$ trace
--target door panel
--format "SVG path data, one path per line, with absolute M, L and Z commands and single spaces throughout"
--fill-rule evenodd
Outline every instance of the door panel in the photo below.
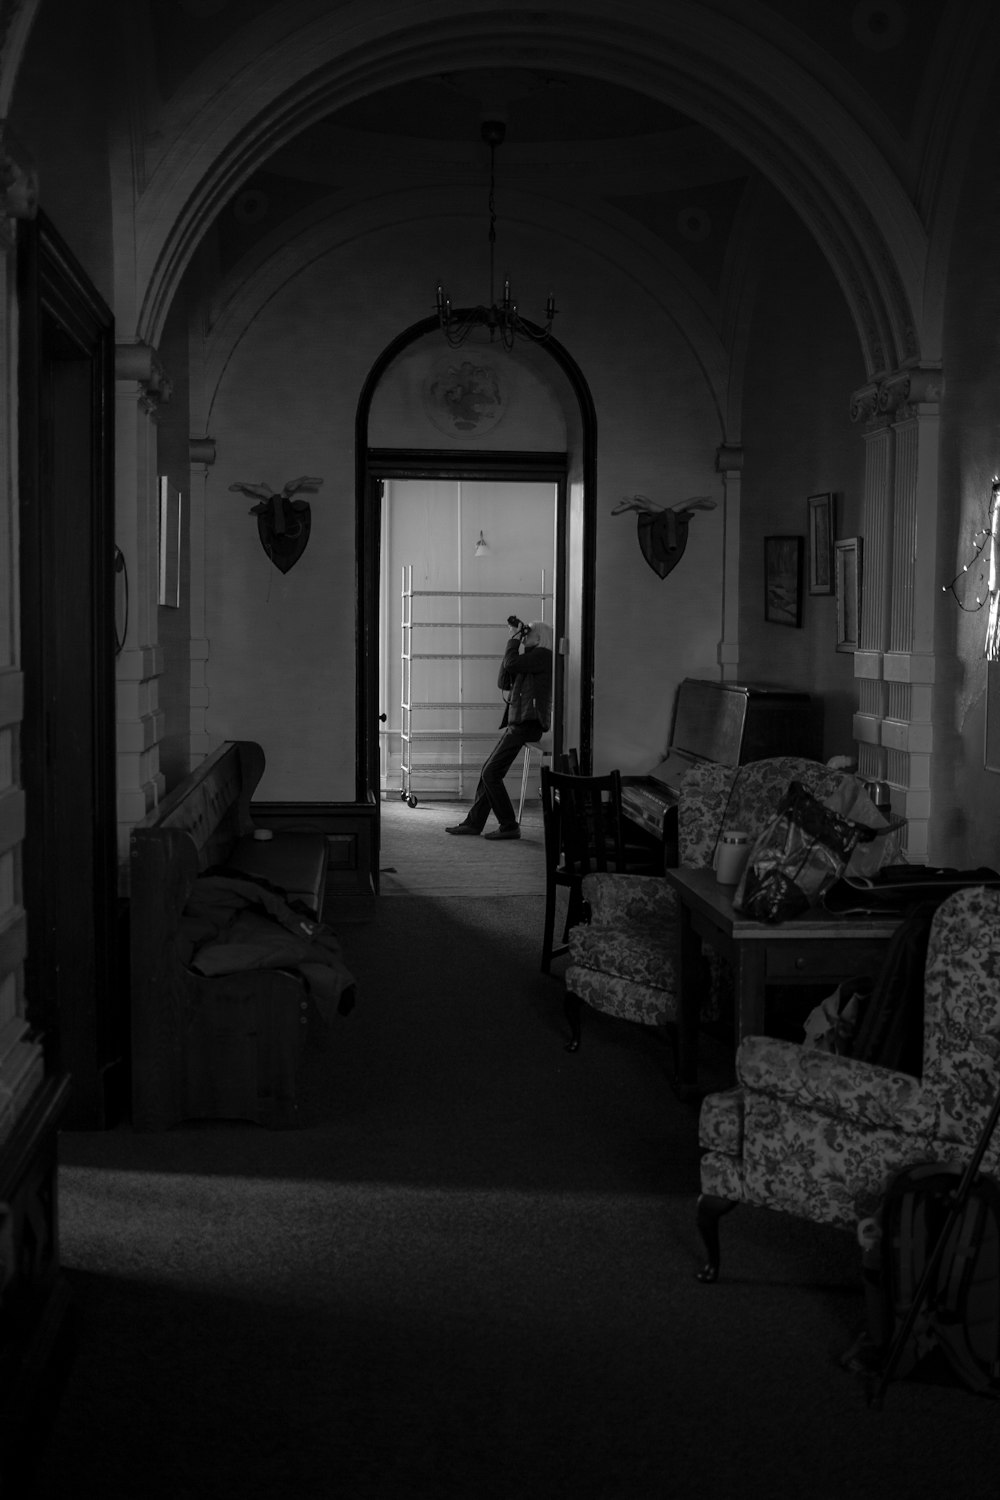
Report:
M 21 768 L 27 803 L 22 885 L 28 924 L 26 995 L 28 1016 L 44 1033 L 51 1065 L 70 1071 L 73 1085 L 64 1124 L 88 1128 L 112 1123 L 124 1094 L 124 1003 L 116 972 L 117 891 L 114 711 L 113 495 L 111 485 L 113 323 L 109 312 L 50 224 L 42 217 L 19 230 L 21 630 L 25 694 Z

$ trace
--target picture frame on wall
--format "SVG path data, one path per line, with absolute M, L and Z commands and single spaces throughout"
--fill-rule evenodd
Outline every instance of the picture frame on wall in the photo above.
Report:
M 801 627 L 804 540 L 802 536 L 769 536 L 764 538 L 764 619 L 769 622 L 793 627 Z
M 835 541 L 834 547 L 834 563 L 837 631 L 836 650 L 843 652 L 854 652 L 859 649 L 861 608 L 861 570 L 862 538 L 858 536 Z
M 810 595 L 831 595 L 835 592 L 834 573 L 835 500 L 834 494 L 829 492 L 808 496 L 808 591 Z
M 158 543 L 158 605 L 175 608 L 180 608 L 180 574 L 182 515 L 182 496 L 165 475 L 161 476 L 159 486 L 160 505 Z

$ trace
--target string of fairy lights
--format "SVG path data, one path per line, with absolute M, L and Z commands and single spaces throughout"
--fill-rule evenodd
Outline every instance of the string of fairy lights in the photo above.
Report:
M 973 539 L 973 554 L 949 584 L 942 585 L 942 591 L 951 593 L 962 611 L 975 613 L 985 608 L 989 609 L 985 650 L 986 659 L 993 661 L 1000 660 L 1000 559 L 998 555 L 1000 523 L 1000 476 L 993 476 L 986 525 L 977 532 Z M 984 592 L 976 592 L 974 604 L 966 602 L 971 589 L 965 581 L 977 565 L 981 564 L 977 582 L 986 585 Z

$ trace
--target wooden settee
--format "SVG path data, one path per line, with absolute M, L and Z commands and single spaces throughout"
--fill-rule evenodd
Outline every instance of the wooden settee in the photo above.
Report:
M 274 966 L 208 977 L 190 968 L 184 934 L 185 910 L 199 875 L 218 870 L 259 881 L 286 895 L 288 906 L 303 914 L 305 933 L 312 927 L 305 914 L 321 918 L 327 865 L 327 841 L 322 832 L 277 830 L 263 840 L 251 821 L 250 802 L 266 764 L 262 748 L 252 741 L 228 741 L 212 754 L 131 830 L 129 935 L 131 995 L 132 1123 L 139 1130 L 163 1130 L 182 1120 L 205 1118 L 249 1119 L 268 1126 L 294 1125 L 298 1119 L 297 1082 L 302 1048 L 316 1011 L 301 974 Z

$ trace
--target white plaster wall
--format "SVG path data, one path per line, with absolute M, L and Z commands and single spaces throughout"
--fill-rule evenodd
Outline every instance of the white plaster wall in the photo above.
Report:
M 273 799 L 352 799 L 354 794 L 354 421 L 359 391 L 382 349 L 426 312 L 441 272 L 442 245 L 456 265 L 480 263 L 481 225 L 419 221 L 360 237 L 311 263 L 262 308 L 231 355 L 214 399 L 210 426 L 219 451 L 207 492 L 206 536 L 209 733 L 261 739 L 269 761 L 260 796 Z M 533 285 L 519 277 L 521 303 L 527 315 L 553 285 L 560 305 L 560 337 L 592 386 L 598 421 L 597 587 L 595 702 L 595 765 L 641 772 L 656 763 L 666 746 L 675 686 L 684 675 L 717 675 L 716 652 L 721 630 L 722 491 L 713 463 L 721 432 L 700 369 L 675 327 L 656 303 L 577 241 L 555 242 L 516 225 L 504 231 L 509 265 L 531 267 Z M 313 535 L 304 559 L 283 579 L 264 558 L 246 498 L 227 492 L 233 480 L 264 480 L 276 489 L 299 473 L 324 476 L 324 488 L 313 500 Z M 620 495 L 639 491 L 664 504 L 697 493 L 714 495 L 721 508 L 695 516 L 686 557 L 665 582 L 648 569 L 638 548 L 634 515 L 609 515 Z M 548 417 L 542 430 L 523 425 L 526 446 L 548 447 L 554 434 Z M 378 444 L 394 445 L 393 424 L 379 419 Z M 400 441 L 412 441 L 414 423 L 400 421 Z M 484 435 L 484 447 L 500 446 L 500 428 Z M 436 431 L 426 445 L 446 446 Z

